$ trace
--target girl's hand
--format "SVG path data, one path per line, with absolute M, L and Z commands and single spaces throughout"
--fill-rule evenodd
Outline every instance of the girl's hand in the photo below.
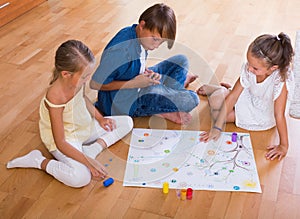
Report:
M 99 162 L 98 161 L 87 156 L 86 157 L 89 163 L 87 166 L 89 169 L 92 175 L 92 178 L 96 180 L 102 180 L 106 177 L 108 173 L 103 165 Z
M 218 140 L 221 134 L 221 131 L 217 129 L 213 129 L 215 128 L 212 129 L 208 132 L 204 132 L 200 134 L 200 141 L 203 142 L 208 142 L 210 140 L 214 140 L 214 141 Z
M 90 171 L 92 175 L 92 179 L 97 180 L 103 180 L 107 175 L 108 174 L 106 170 L 104 169 L 102 169 L 98 170 L 97 168 L 93 167 L 92 168 L 91 166 Z
M 277 158 L 278 157 L 279 162 L 287 153 L 288 147 L 283 145 L 271 145 L 266 148 L 269 150 L 266 154 L 266 159 L 271 160 L 273 160 Z
M 115 120 L 114 120 L 110 118 L 104 118 L 100 120 L 99 123 L 102 128 L 107 131 L 111 131 L 115 129 L 116 127 L 116 125 Z

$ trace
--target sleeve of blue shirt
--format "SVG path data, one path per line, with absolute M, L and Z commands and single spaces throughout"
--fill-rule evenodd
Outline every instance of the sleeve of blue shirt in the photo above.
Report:
M 126 78 L 126 74 L 125 74 L 129 67 L 130 61 L 128 56 L 126 52 L 121 46 L 115 46 L 107 49 L 103 52 L 100 63 L 98 67 L 92 77 L 93 78 L 91 79 L 100 84 L 107 84 L 115 80 L 128 80 L 131 78 Z

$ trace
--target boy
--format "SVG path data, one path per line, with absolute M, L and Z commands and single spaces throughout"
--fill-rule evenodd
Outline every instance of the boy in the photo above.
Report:
M 119 31 L 106 47 L 102 55 L 100 63 L 92 78 L 90 85 L 92 89 L 98 90 L 98 100 L 95 104 L 99 111 L 106 115 L 129 115 L 133 117 L 156 115 L 167 119 L 179 124 L 188 124 L 191 120 L 191 115 L 188 113 L 199 104 L 199 99 L 197 94 L 184 88 L 189 83 L 196 79 L 187 75 L 188 62 L 186 57 L 182 55 L 178 55 L 165 60 L 150 68 L 146 68 L 146 59 L 149 50 L 153 50 L 159 47 L 162 43 L 166 41 L 169 49 L 172 48 L 176 34 L 176 20 L 175 15 L 172 9 L 164 4 L 155 4 L 142 13 L 139 19 L 139 23 L 123 29 Z

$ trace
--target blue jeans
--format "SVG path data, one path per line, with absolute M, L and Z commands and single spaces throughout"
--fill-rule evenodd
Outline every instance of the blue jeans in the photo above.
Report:
M 188 70 L 188 61 L 186 57 L 182 55 L 177 55 L 161 62 L 154 66 L 149 68 L 149 69 L 162 75 L 161 84 L 159 85 L 150 86 L 145 88 L 141 88 L 139 92 L 138 99 L 136 100 L 137 106 L 135 110 L 130 110 L 134 114 L 130 116 L 136 117 L 141 116 L 147 116 L 157 114 L 173 112 L 189 112 L 193 109 L 199 104 L 199 100 L 198 96 L 195 92 L 188 90 L 184 89 L 184 82 L 185 82 Z

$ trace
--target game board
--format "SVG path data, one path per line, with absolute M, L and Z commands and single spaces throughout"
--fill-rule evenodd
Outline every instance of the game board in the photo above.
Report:
M 189 187 L 196 190 L 235 191 L 256 192 L 261 193 L 261 189 L 249 134 L 247 133 L 238 133 L 236 142 L 232 141 L 232 133 L 223 133 L 218 141 L 211 141 L 204 143 L 199 141 L 200 131 L 172 130 L 142 129 L 133 129 L 126 167 L 123 186 L 135 186 L 161 188 L 164 182 L 168 182 L 171 189 L 180 189 Z

